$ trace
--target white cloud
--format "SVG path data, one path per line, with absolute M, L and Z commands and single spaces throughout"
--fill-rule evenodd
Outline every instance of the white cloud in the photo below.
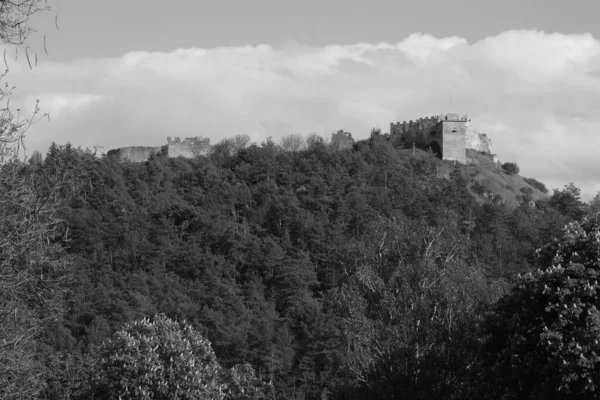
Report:
M 471 43 L 460 37 L 438 38 L 426 34 L 416 33 L 396 43 L 363 43 L 315 48 L 292 42 L 278 49 L 268 45 L 201 49 L 178 49 L 171 52 L 132 52 L 115 59 L 85 59 L 62 64 L 41 62 L 34 68 L 11 67 L 10 82 L 17 85 L 17 101 L 23 103 L 39 97 L 42 110 L 51 112 L 52 123 L 38 123 L 30 133 L 31 147 L 44 148 L 53 140 L 91 146 L 159 145 L 169 136 L 203 135 L 216 141 L 224 137 L 246 132 L 259 141 L 270 135 L 275 138 L 291 132 L 316 132 L 326 136 L 338 129 L 350 130 L 355 138 L 365 138 L 374 126 L 388 132 L 390 122 L 452 111 L 469 113 L 475 127 L 489 135 L 501 160 L 518 162 L 523 175 L 534 177 L 555 188 L 572 181 L 580 185 L 586 198 L 592 197 L 600 184 L 596 175 L 600 125 L 600 42 L 590 34 L 571 35 L 522 30 L 506 32 Z M 22 58 L 9 64 L 24 63 Z
M 43 99 L 43 112 L 51 114 L 53 119 L 62 119 L 67 117 L 73 113 L 79 113 L 99 102 L 110 100 L 108 96 L 104 95 L 88 94 L 79 94 L 39 93 L 34 96 L 26 96 L 22 102 L 25 107 L 25 111 L 30 114 L 34 111 L 36 99 Z

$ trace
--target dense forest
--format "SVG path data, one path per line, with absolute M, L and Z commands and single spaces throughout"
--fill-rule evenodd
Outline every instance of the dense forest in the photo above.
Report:
M 497 348 L 516 349 L 506 329 L 522 326 L 502 308 L 514 303 L 530 273 L 556 264 L 555 253 L 575 244 L 565 239 L 565 224 L 595 216 L 598 201 L 581 203 L 578 188 L 571 184 L 540 201 L 510 209 L 493 197 L 483 202 L 474 201 L 468 180 L 456 165 L 448 175 L 437 175 L 437 167 L 444 163 L 428 152 L 406 153 L 375 132 L 368 138 L 343 151 L 313 135 L 301 148 L 287 149 L 269 139 L 260 145 L 227 138 L 214 145 L 208 155 L 190 159 L 169 157 L 166 150 L 142 163 L 123 162 L 69 145 L 52 144 L 45 155 L 36 154 L 27 162 L 6 162 L 2 170 L 3 329 L 3 346 L 2 398 L 93 398 L 203 398 L 150 389 L 161 378 L 177 386 L 194 362 L 184 373 L 171 364 L 169 374 L 150 380 L 132 372 L 121 386 L 109 383 L 125 373 L 123 354 L 129 354 L 133 365 L 161 363 L 146 354 L 166 341 L 193 355 L 197 340 L 205 364 L 215 366 L 209 381 L 228 389 L 204 398 L 342 399 L 399 398 L 444 399 L 480 397 L 485 391 L 487 398 L 532 398 L 543 389 L 513 381 L 521 366 L 500 364 Z M 245 370 L 249 389 L 241 384 L 239 370 Z M 127 384 L 153 393 L 126 391 Z M 140 345 L 151 335 L 156 346 Z

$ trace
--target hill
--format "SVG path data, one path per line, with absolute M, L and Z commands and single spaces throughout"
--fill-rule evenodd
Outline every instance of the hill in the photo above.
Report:
M 399 149 L 398 151 L 402 158 L 413 157 L 435 163 L 437 168 L 436 173 L 438 178 L 450 179 L 450 175 L 457 168 L 467 183 L 467 189 L 479 205 L 491 200 L 505 205 L 508 209 L 513 210 L 523 204 L 535 206 L 535 202 L 549 198 L 548 194 L 541 191 L 536 187 L 531 185 L 522 177 L 517 174 L 511 174 L 501 168 L 500 164 L 493 162 L 489 154 L 484 154 L 472 149 L 467 149 L 467 165 L 450 161 L 442 161 L 430 152 L 416 148 L 413 153 L 412 149 Z
M 46 337 L 47 346 L 65 358 L 64 370 L 56 370 L 57 381 L 71 382 L 70 371 L 84 371 L 78 379 L 85 380 L 87 366 L 77 362 L 126 323 L 158 312 L 191 323 L 210 340 L 221 365 L 228 368 L 248 362 L 262 379 L 273 383 L 279 398 L 320 399 L 324 397 L 342 399 L 360 392 L 356 399 L 378 398 L 363 379 L 378 379 L 379 374 L 358 376 L 376 367 L 389 370 L 384 363 L 402 354 L 397 371 L 389 382 L 433 379 L 437 388 L 406 385 L 404 398 L 431 398 L 442 384 L 451 394 L 476 355 L 475 330 L 480 311 L 495 300 L 511 275 L 535 269 L 534 251 L 555 236 L 567 219 L 544 201 L 538 207 L 516 206 L 518 193 L 529 185 L 521 177 L 507 175 L 473 153 L 471 166 L 440 160 L 430 153 L 396 148 L 384 136 L 375 136 L 342 149 L 314 138 L 303 150 L 287 150 L 269 140 L 230 151 L 216 145 L 208 154 L 194 157 L 171 157 L 163 152 L 152 154 L 143 162 L 120 161 L 115 157 L 100 157 L 68 146 L 51 146 L 43 162 L 26 166 L 42 191 L 53 187 L 57 176 L 69 177 L 57 194 L 63 205 L 58 212 L 70 239 L 60 243 L 69 257 L 72 280 L 65 284 L 66 306 L 64 316 Z M 414 343 L 431 352 L 425 358 L 414 354 Z M 423 321 L 422 329 L 430 329 L 424 337 L 414 329 L 414 321 Z M 382 340 L 389 349 L 383 359 L 377 346 Z M 440 369 L 438 360 L 459 360 Z M 402 368 L 402 359 L 419 367 Z M 366 356 L 374 360 L 357 366 Z M 500 202 L 493 194 L 509 199 Z

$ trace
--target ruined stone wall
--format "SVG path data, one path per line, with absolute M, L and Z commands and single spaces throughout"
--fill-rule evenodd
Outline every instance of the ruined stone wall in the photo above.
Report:
M 193 158 L 202 155 L 207 155 L 210 148 L 210 140 L 208 139 L 187 138 L 182 141 L 176 140 L 174 141 L 168 140 L 168 157 L 177 157 L 181 156 L 187 158 Z
M 202 155 L 208 154 L 210 147 L 210 140 L 201 138 L 187 138 L 182 141 L 178 138 L 173 140 L 169 137 L 167 141 L 168 157 L 177 157 L 181 156 L 187 158 L 193 158 Z M 106 155 L 110 157 L 114 157 L 119 160 L 126 160 L 134 162 L 145 162 L 151 154 L 161 153 L 163 147 L 132 146 L 110 150 Z
M 151 154 L 161 153 L 161 147 L 132 146 L 131 147 L 127 147 L 110 150 L 107 154 L 107 157 L 114 157 L 120 160 L 135 162 L 141 162 L 146 161 Z
M 493 152 L 491 139 L 487 137 L 486 133 L 478 133 L 471 125 L 469 121 L 467 124 L 467 148 L 475 150 L 483 153 L 490 154 L 494 154 Z
M 336 148 L 341 150 L 342 149 L 351 149 L 354 143 L 354 140 L 350 132 L 345 132 L 339 129 L 337 133 L 332 133 L 331 141 L 331 145 Z

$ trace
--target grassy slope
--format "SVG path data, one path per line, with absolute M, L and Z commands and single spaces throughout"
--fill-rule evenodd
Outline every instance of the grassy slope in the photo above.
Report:
M 467 150 L 467 161 L 470 165 L 457 164 L 467 182 L 471 183 L 476 181 L 484 186 L 487 192 L 501 195 L 504 200 L 506 205 L 511 209 L 515 208 L 520 204 L 519 200 L 523 195 L 520 188 L 530 188 L 533 192 L 531 196 L 534 202 L 548 197 L 548 195 L 531 186 L 519 175 L 511 175 L 505 172 L 498 166 L 487 156 L 472 150 Z M 439 173 L 448 178 L 454 167 L 454 163 L 449 161 L 442 161 L 436 158 L 437 163 L 440 167 Z M 433 155 L 422 150 L 415 149 L 415 157 L 434 157 Z M 473 192 L 469 186 L 469 190 L 478 202 L 483 202 L 484 198 Z M 407 156 L 411 156 L 412 150 L 408 149 L 404 149 L 399 151 Z

